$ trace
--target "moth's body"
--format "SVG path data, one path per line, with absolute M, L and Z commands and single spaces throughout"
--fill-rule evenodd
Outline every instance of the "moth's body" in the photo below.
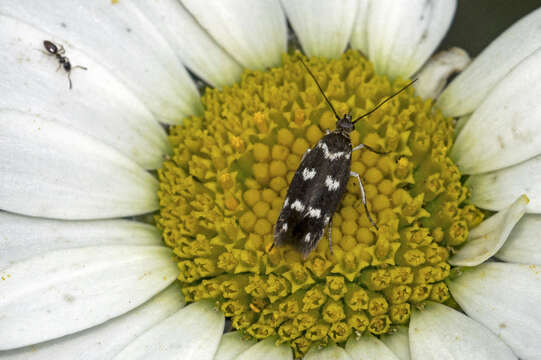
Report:
M 317 245 L 323 234 L 325 228 L 330 222 L 346 190 L 346 184 L 350 175 L 352 146 L 349 134 L 352 128 L 347 130 L 339 126 L 336 130 L 325 135 L 311 150 L 307 151 L 291 181 L 283 206 L 276 225 L 274 237 L 274 245 L 278 246 L 284 243 L 289 243 L 293 245 L 306 257 Z M 348 116 L 341 120 L 347 121 Z M 348 121 L 351 123 L 351 116 Z
M 323 234 L 325 227 L 329 224 L 329 245 L 331 250 L 331 236 L 332 217 L 343 197 L 349 176 L 355 176 L 359 183 L 361 198 L 368 219 L 377 230 L 377 227 L 369 212 L 365 194 L 360 175 L 351 171 L 351 156 L 353 151 L 365 148 L 376 153 L 383 154 L 366 145 L 361 144 L 353 148 L 349 134 L 355 129 L 355 123 L 361 119 L 369 115 L 385 103 L 409 87 L 415 80 L 410 83 L 363 115 L 352 121 L 352 114 L 347 114 L 340 118 L 313 74 L 305 63 L 300 60 L 318 87 L 337 120 L 336 129 L 323 137 L 312 150 L 308 150 L 292 179 L 281 211 L 276 224 L 273 243 L 269 251 L 274 247 L 286 243 L 292 244 L 305 258 L 317 245 Z

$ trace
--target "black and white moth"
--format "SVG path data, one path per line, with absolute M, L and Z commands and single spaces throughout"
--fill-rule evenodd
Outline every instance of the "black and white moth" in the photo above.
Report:
M 328 131 L 313 148 L 306 151 L 297 170 L 292 179 L 281 211 L 276 224 L 273 243 L 269 250 L 284 243 L 290 243 L 306 258 L 311 251 L 316 247 L 323 234 L 325 227 L 329 224 L 329 247 L 332 253 L 331 236 L 332 218 L 345 192 L 349 176 L 355 176 L 359 182 L 362 200 L 368 218 L 374 227 L 377 227 L 368 210 L 364 188 L 359 174 L 351 171 L 351 156 L 353 151 L 360 150 L 364 148 L 379 154 L 383 154 L 364 144 L 353 147 L 349 134 L 355 129 L 354 124 L 361 119 L 369 115 L 389 100 L 403 91 L 412 84 L 414 80 L 394 94 L 382 101 L 367 113 L 353 120 L 351 114 L 346 114 L 340 118 L 311 71 L 303 61 L 299 59 L 315 82 L 330 108 L 333 112 L 337 121 L 335 131 Z

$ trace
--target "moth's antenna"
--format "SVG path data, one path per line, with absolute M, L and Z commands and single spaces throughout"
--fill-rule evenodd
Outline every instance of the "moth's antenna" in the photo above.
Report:
M 315 82 L 320 91 L 328 104 L 333 112 L 337 120 L 340 120 L 340 118 L 337 113 L 333 106 L 325 94 L 314 75 L 309 68 L 299 56 L 298 60 L 299 59 Z
M 352 123 L 354 124 L 361 119 L 368 116 L 379 108 L 394 97 L 398 95 L 412 85 L 418 79 L 413 80 L 398 91 L 392 95 L 387 98 L 383 101 L 377 105 L 371 110 L 363 115 L 355 119 Z

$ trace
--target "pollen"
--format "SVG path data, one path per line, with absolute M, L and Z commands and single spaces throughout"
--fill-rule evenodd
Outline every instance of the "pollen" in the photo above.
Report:
M 204 116 L 184 119 L 182 125 L 170 127 L 169 141 L 175 151 L 158 172 L 160 209 L 156 222 L 167 245 L 173 248 L 180 272 L 179 279 L 186 301 L 212 300 L 244 336 L 262 340 L 274 335 L 278 342 L 290 345 L 299 358 L 311 348 L 333 343 L 343 345 L 351 337 L 367 332 L 377 335 L 389 333 L 398 325 L 408 325 L 413 307 L 422 307 L 424 301 L 453 302 L 445 281 L 453 269 L 447 262 L 450 255 L 467 241 L 469 231 L 483 220 L 483 211 L 465 203 L 469 195 L 458 170 L 448 156 L 453 140 L 453 122 L 432 105 L 432 101 L 415 97 L 411 88 L 398 95 L 372 114 L 358 122 L 350 136 L 353 148 L 362 143 L 382 153 L 375 153 L 366 148 L 352 152 L 350 170 L 358 173 L 364 186 L 367 208 L 377 227 L 367 217 L 358 180 L 352 176 L 347 183 L 346 192 L 316 248 L 304 259 L 293 245 L 276 246 L 270 251 L 277 219 L 284 204 L 289 184 L 307 150 L 313 147 L 327 132 L 336 129 L 336 119 L 317 87 L 295 55 L 283 55 L 283 66 L 264 72 L 246 70 L 239 84 L 221 89 L 207 89 L 202 99 L 205 109 Z M 311 59 L 306 61 L 339 114 L 350 113 L 354 118 L 365 113 L 406 84 L 406 80 L 391 80 L 375 74 L 372 65 L 356 51 L 348 51 L 336 60 Z M 301 204 L 308 210 L 311 204 Z M 332 248 L 328 240 L 330 230 Z M 290 205 L 297 199 L 288 199 Z

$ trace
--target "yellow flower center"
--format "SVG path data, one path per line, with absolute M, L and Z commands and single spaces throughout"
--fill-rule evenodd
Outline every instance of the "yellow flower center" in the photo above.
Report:
M 175 153 L 159 170 L 161 211 L 156 220 L 165 240 L 178 257 L 179 277 L 187 302 L 211 298 L 232 321 L 233 327 L 254 338 L 261 339 L 276 335 L 280 341 L 290 344 L 299 357 L 315 344 L 343 343 L 351 336 L 366 331 L 378 335 L 389 332 L 395 324 L 408 324 L 412 308 L 427 300 L 441 302 L 452 301 L 444 280 L 450 275 L 449 255 L 466 241 L 468 230 L 481 222 L 483 214 L 473 206 L 463 204 L 469 193 L 460 181 L 461 175 L 448 155 L 453 139 L 453 123 L 432 106 L 432 101 L 419 98 L 409 89 L 360 122 L 351 134 L 353 146 L 363 143 L 387 153 L 382 156 L 366 150 L 354 151 L 351 169 L 360 174 L 366 192 L 368 208 L 379 229 L 371 225 L 362 204 L 358 182 L 352 177 L 332 223 L 332 253 L 325 234 L 315 250 L 305 259 L 291 246 L 280 246 L 268 251 L 273 241 L 274 226 L 284 202 L 288 186 L 306 150 L 316 144 L 328 129 L 334 130 L 337 121 L 313 81 L 299 62 L 286 54 L 282 67 L 263 72 L 246 70 L 240 83 L 221 90 L 207 89 L 203 98 L 204 116 L 185 119 L 182 125 L 171 127 L 169 138 Z M 339 114 L 350 112 L 354 118 L 370 110 L 379 102 L 405 85 L 405 81 L 375 75 L 371 64 L 357 52 L 348 51 L 338 60 L 310 59 L 309 65 Z

